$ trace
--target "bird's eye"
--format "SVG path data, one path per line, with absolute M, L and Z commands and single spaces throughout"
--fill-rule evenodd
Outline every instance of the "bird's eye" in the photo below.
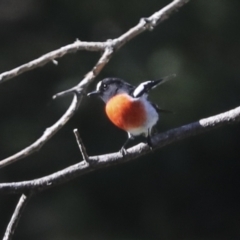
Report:
M 102 87 L 103 90 L 105 90 L 109 87 L 108 86 L 107 84 L 103 84 Z

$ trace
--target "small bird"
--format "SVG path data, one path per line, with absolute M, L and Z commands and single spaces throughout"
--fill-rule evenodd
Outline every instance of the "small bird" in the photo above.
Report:
M 108 117 L 114 125 L 127 132 L 129 137 L 122 147 L 120 151 L 123 155 L 127 153 L 125 148 L 131 139 L 132 140 L 137 136 L 143 135 L 150 148 L 152 148 L 151 136 L 151 132 L 152 128 L 158 121 L 160 112 L 170 112 L 170 111 L 161 109 L 155 104 L 151 103 L 148 99 L 148 92 L 152 89 L 165 82 L 176 75 L 171 75 L 158 80 L 151 80 L 143 82 L 136 87 L 130 84 L 119 78 L 106 78 L 99 82 L 96 87 L 95 91 L 88 93 L 88 96 L 98 95 L 105 103 L 105 110 Z

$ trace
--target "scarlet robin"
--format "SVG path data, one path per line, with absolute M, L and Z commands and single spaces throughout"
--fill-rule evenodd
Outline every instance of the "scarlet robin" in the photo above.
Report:
M 88 96 L 98 95 L 105 103 L 105 110 L 108 117 L 114 125 L 122 129 L 128 133 L 128 138 L 122 147 L 120 151 L 122 154 L 126 153 L 125 148 L 129 141 L 137 136 L 141 135 L 145 136 L 149 147 L 152 147 L 151 136 L 151 132 L 152 128 L 158 121 L 160 112 L 165 112 L 168 110 L 163 110 L 159 108 L 156 104 L 151 103 L 148 99 L 148 92 L 152 89 L 161 84 L 165 82 L 171 78 L 176 75 L 171 75 L 158 80 L 152 80 L 143 82 L 136 87 L 135 87 L 130 84 L 119 78 L 106 78 L 101 81 L 97 84 L 96 91 L 88 93 Z

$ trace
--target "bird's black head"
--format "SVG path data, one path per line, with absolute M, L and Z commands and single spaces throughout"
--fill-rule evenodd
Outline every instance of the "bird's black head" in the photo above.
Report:
M 119 78 L 106 78 L 104 79 L 98 83 L 95 91 L 88 93 L 88 96 L 98 95 L 98 96 L 102 98 L 102 99 L 105 103 L 111 98 L 117 94 L 122 93 L 126 93 L 128 94 L 133 91 L 134 87 L 123 80 Z

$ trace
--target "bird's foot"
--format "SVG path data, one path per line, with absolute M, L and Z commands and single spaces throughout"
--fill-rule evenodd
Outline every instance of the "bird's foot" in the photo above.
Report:
M 152 149 L 153 151 L 153 145 L 151 139 L 151 138 L 148 134 L 146 141 L 151 151 Z
M 127 150 L 123 147 L 122 147 L 119 152 L 123 155 L 122 156 L 128 155 L 127 154 Z

